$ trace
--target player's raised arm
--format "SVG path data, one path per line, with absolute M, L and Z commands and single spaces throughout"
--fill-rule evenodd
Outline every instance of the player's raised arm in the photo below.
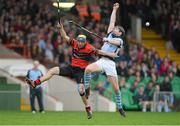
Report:
M 70 38 L 66 33 L 63 26 L 62 22 L 60 20 L 60 23 L 58 23 L 57 28 L 59 28 L 60 33 L 63 39 L 67 42 L 71 41 L 70 40 Z
M 116 14 L 118 7 L 119 9 L 119 4 L 117 3 L 116 2 L 113 6 L 113 10 L 111 14 L 110 21 L 107 33 L 111 32 L 113 29 L 115 25 L 116 19 Z

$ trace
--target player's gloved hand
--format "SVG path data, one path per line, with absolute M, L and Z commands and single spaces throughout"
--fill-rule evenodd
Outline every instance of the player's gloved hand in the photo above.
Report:
M 63 28 L 62 22 L 60 20 L 60 24 L 58 21 L 57 28 L 59 29 Z
M 104 42 L 108 42 L 110 40 L 108 38 L 104 37 L 103 40 Z
M 112 6 L 114 7 L 112 8 L 117 10 L 119 7 L 119 3 L 116 3 Z

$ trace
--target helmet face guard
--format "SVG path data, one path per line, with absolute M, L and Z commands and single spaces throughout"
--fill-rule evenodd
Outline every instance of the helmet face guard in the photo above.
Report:
M 86 36 L 81 34 L 79 36 L 78 34 L 77 40 L 78 42 L 85 43 L 86 41 Z

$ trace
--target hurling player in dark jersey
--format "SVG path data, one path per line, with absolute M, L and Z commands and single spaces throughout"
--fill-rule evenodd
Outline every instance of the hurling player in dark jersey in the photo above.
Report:
M 63 67 L 54 67 L 52 68 L 43 76 L 41 78 L 34 81 L 27 79 L 26 80 L 27 84 L 34 88 L 38 85 L 39 85 L 43 82 L 48 80 L 54 75 L 65 76 L 70 77 L 76 80 L 78 87 L 78 91 L 80 95 L 85 106 L 86 111 L 87 113 L 87 117 L 88 119 L 92 118 L 92 111 L 90 106 L 88 102 L 88 97 L 86 97 L 84 85 L 84 71 L 87 65 L 89 65 L 92 58 L 92 56 L 101 55 L 112 57 L 116 57 L 117 54 L 115 53 L 107 53 L 106 51 L 100 50 L 97 49 L 90 44 L 86 41 L 86 36 L 81 34 L 79 35 L 78 35 L 77 39 L 71 39 L 66 33 L 63 27 L 62 23 L 61 23 L 56 26 L 60 29 L 60 33 L 62 37 L 67 43 L 68 45 L 72 47 L 72 54 L 71 65 L 70 65 Z

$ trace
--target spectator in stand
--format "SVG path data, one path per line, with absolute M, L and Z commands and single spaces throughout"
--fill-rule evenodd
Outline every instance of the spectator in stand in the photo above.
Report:
M 130 69 L 134 70 L 133 71 L 133 75 L 136 75 L 137 67 L 137 62 L 132 62 L 131 67 L 130 65 Z
M 126 89 L 129 89 L 130 88 L 130 84 L 126 82 L 126 78 L 124 77 L 122 77 L 118 80 L 120 80 L 119 85 L 120 89 L 124 89 L 122 88 Z
M 160 75 L 164 75 L 168 72 L 169 64 L 167 57 L 166 59 L 165 57 L 161 65 L 160 70 Z
M 135 74 L 135 70 L 130 67 L 129 66 L 128 72 L 128 76 L 134 76 Z
M 167 74 L 167 75 L 169 78 L 170 83 L 173 79 L 174 77 L 174 75 L 173 71 L 169 71 Z
M 134 99 L 135 103 L 137 103 L 142 107 L 142 111 L 144 112 L 148 111 L 146 110 L 148 105 L 149 106 L 150 106 L 152 112 L 153 110 L 153 106 L 151 105 L 153 105 L 151 101 L 148 100 L 148 97 L 144 90 L 144 86 L 141 86 L 138 91 L 136 95 L 135 94 Z
M 142 79 L 141 72 L 140 71 L 136 71 L 135 76 L 137 81 L 140 82 Z
M 177 63 L 174 61 L 173 60 L 171 67 L 170 65 L 169 71 L 171 71 L 176 75 L 178 70 Z
M 117 74 L 120 76 L 124 77 L 128 77 L 128 75 L 127 62 L 125 61 L 121 61 L 120 60 L 119 65 L 117 68 Z
M 140 74 L 141 79 L 140 77 L 141 80 L 144 76 L 144 72 L 142 71 L 141 64 L 139 62 L 136 66 L 136 73 L 139 72 Z M 137 76 L 137 75 L 136 74 L 136 76 Z
M 179 42 L 180 38 L 180 21 L 176 21 L 176 25 L 174 27 L 172 34 L 172 40 L 174 47 L 178 52 L 179 54 L 180 52 L 180 46 Z
M 154 108 L 155 106 L 155 111 L 161 112 L 162 110 L 163 105 L 164 107 L 164 103 L 159 93 L 160 93 L 160 87 L 161 86 L 157 85 L 156 84 L 153 96 L 155 97 L 156 101 L 154 105 L 155 105 Z
M 150 76 L 152 81 L 152 82 L 156 84 L 157 79 L 158 79 L 155 73 L 152 72 Z
M 178 65 L 177 70 L 177 74 L 176 74 L 179 78 L 180 76 L 180 65 Z
M 144 49 L 144 47 L 143 46 L 139 46 L 137 54 L 137 59 L 138 63 L 141 63 L 143 59 Z
M 135 80 L 133 84 L 130 88 L 130 91 L 134 94 L 135 94 L 139 84 L 139 81 Z
M 160 91 L 170 91 L 168 92 L 172 91 L 172 88 L 169 77 L 167 75 L 164 80 L 160 86 Z
M 101 10 L 102 23 L 104 24 L 108 24 L 109 22 L 109 18 L 106 17 L 110 17 L 111 13 L 110 8 L 109 10 L 110 2 L 107 0 L 105 0 L 100 2 L 100 7 L 102 11 Z
M 146 64 L 148 66 L 150 66 L 147 58 L 147 53 L 144 53 L 143 56 L 142 62 Z
M 160 86 L 160 91 L 163 91 L 164 92 L 162 96 L 162 102 L 164 103 L 159 106 L 159 110 L 161 110 L 164 105 L 165 112 L 170 112 L 171 110 L 171 108 L 169 107 L 173 106 L 174 99 L 173 95 L 170 94 L 170 93 L 172 90 L 172 88 L 170 80 L 168 76 L 166 76 L 165 79 Z
M 47 40 L 47 42 L 45 50 L 45 62 L 47 62 L 51 64 L 54 60 L 53 49 L 53 47 L 51 43 L 51 40 Z M 51 66 L 50 65 L 50 67 L 51 67 Z
M 156 64 L 158 72 L 158 76 L 160 74 L 160 70 L 162 61 L 158 53 L 155 53 L 154 64 Z
M 145 93 L 146 93 L 149 101 L 152 101 L 153 99 L 153 89 L 154 85 L 153 81 L 149 81 L 148 84 L 145 89 Z
M 31 39 L 32 44 L 30 45 L 30 49 L 31 57 L 33 57 L 37 59 L 41 59 L 39 58 L 44 57 L 43 51 L 41 54 L 41 51 L 38 45 L 38 43 L 35 37 L 34 37 L 32 38 Z
M 148 72 L 149 70 L 148 65 L 144 62 L 141 63 L 141 70 L 142 68 L 141 72 L 142 70 L 142 74 L 145 78 L 146 77 L 148 76 Z

